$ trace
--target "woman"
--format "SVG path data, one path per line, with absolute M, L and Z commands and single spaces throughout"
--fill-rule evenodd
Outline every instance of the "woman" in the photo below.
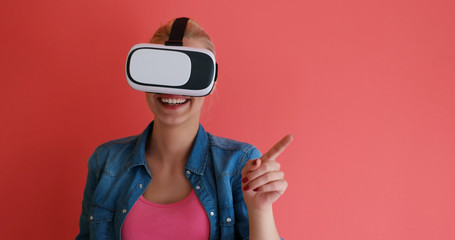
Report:
M 275 159 L 293 139 L 289 134 L 279 142 L 268 152 L 262 156 L 254 146 L 248 144 L 214 136 L 206 132 L 199 122 L 204 97 L 190 97 L 177 95 L 146 93 L 147 104 L 154 115 L 154 120 L 141 135 L 111 141 L 98 147 L 89 160 L 87 181 L 85 189 L 80 220 L 80 232 L 76 239 L 219 239 L 279 239 L 273 216 L 272 205 L 284 192 L 287 186 L 284 175 Z M 209 37 L 195 21 L 189 19 L 183 39 L 183 46 L 204 48 L 214 52 L 214 47 Z M 174 19 L 158 29 L 150 43 L 162 44 L 167 41 Z

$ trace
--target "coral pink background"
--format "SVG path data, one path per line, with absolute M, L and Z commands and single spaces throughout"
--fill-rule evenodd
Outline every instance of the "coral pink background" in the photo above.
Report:
M 220 69 L 219 83 L 214 95 L 207 99 L 202 121 L 206 129 L 214 134 L 249 142 L 265 151 L 287 133 L 294 133 L 295 141 L 279 158 L 290 185 L 287 192 L 274 206 L 280 234 L 287 239 L 376 239 L 455 240 L 455 2 L 451 0 L 402 0 L 240 1 L 113 0 L 41 1 L 19 0 L 2 2 L 0 12 L 2 36 L 0 40 L 1 91 L 0 146 L 0 239 L 71 239 L 76 235 L 87 168 L 86 161 L 96 146 L 108 140 L 140 133 L 153 118 L 146 105 L 144 95 L 129 88 L 124 77 L 125 56 L 133 44 L 147 41 L 158 26 L 174 17 L 189 16 L 201 23 L 215 41 Z

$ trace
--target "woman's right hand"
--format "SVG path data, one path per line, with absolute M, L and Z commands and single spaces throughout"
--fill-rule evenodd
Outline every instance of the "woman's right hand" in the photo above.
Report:
M 245 202 L 249 212 L 251 211 L 260 212 L 271 208 L 272 204 L 284 193 L 287 187 L 287 182 L 284 178 L 284 172 L 281 171 L 280 166 L 276 159 L 286 148 L 293 140 L 293 135 L 287 135 L 277 143 L 267 152 L 258 159 L 248 161 L 242 170 L 242 185 Z

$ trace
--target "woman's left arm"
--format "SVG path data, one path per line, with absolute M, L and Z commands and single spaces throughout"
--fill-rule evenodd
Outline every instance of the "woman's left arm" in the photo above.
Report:
M 250 240 L 276 240 L 280 239 L 275 223 L 273 214 L 272 205 L 285 191 L 288 184 L 284 178 L 284 174 L 280 169 L 280 164 L 275 160 L 285 148 L 292 142 L 293 136 L 288 134 L 276 144 L 266 153 L 258 159 L 248 161 L 242 170 L 242 184 L 244 199 L 248 210 L 250 233 Z

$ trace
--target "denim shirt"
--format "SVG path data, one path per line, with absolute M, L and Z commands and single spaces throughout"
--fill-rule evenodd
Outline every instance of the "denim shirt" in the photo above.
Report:
M 141 135 L 110 141 L 98 147 L 88 161 L 88 174 L 82 204 L 82 212 L 80 218 L 80 232 L 75 239 L 120 239 L 122 225 L 129 211 L 145 190 L 152 177 L 145 161 L 145 148 L 147 136 L 151 133 L 153 126 L 153 121 Z M 248 160 L 260 158 L 260 152 L 252 145 L 214 136 L 206 132 L 200 124 L 190 155 L 186 164 L 185 174 L 204 208 L 210 223 L 210 239 L 249 239 L 249 230 L 248 215 L 241 187 L 241 171 Z

